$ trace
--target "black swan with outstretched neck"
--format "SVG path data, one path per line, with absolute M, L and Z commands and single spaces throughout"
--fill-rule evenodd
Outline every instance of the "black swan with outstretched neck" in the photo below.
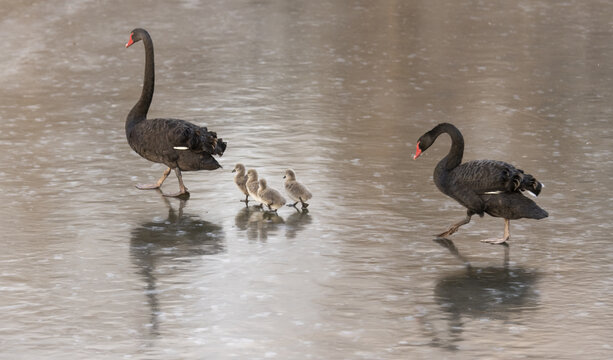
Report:
M 543 185 L 531 175 L 524 172 L 505 162 L 493 160 L 476 160 L 462 163 L 464 147 L 464 139 L 460 132 L 453 124 L 443 123 L 438 125 L 420 137 L 417 143 L 414 159 L 416 159 L 433 144 L 439 135 L 446 133 L 451 137 L 452 143 L 450 151 L 437 165 L 434 171 L 434 181 L 439 190 L 457 201 L 468 209 L 466 218 L 453 225 L 446 231 L 436 236 L 445 237 L 456 232 L 460 226 L 467 224 L 475 213 L 481 216 L 486 213 L 492 216 L 504 218 L 505 222 L 504 236 L 500 239 L 489 239 L 481 241 L 497 244 L 506 242 L 510 238 L 509 221 L 522 218 L 539 219 L 546 218 L 549 214 L 521 192 L 527 191 L 538 197 Z
M 154 52 L 152 39 L 146 30 L 137 28 L 132 31 L 126 48 L 142 39 L 144 45 L 146 58 L 144 80 L 141 97 L 128 114 L 125 125 L 127 139 L 129 144 L 134 151 L 146 159 L 158 163 L 162 163 L 168 166 L 157 183 L 148 185 L 137 185 L 136 187 L 144 190 L 159 189 L 173 168 L 179 181 L 180 191 L 166 196 L 174 196 L 189 195 L 188 189 L 183 185 L 181 171 L 214 170 L 221 167 L 212 155 L 222 156 L 227 144 L 217 137 L 215 132 L 208 131 L 206 127 L 201 127 L 186 121 L 177 119 L 146 119 L 152 99 L 154 90 Z

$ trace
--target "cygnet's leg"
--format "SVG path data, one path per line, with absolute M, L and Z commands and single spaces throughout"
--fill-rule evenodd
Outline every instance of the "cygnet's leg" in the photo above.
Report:
M 286 206 L 291 207 L 297 208 L 296 206 L 298 202 L 297 200 L 295 203 L 291 204 L 291 203 L 286 205 Z
M 181 170 L 178 167 L 174 169 L 179 182 L 180 190 L 179 192 L 170 194 L 164 194 L 164 196 L 171 197 L 189 197 L 189 193 L 182 180 Z
M 446 231 L 440 234 L 436 235 L 437 237 L 444 238 L 453 234 L 454 233 L 462 226 L 469 223 L 471 219 L 472 214 L 468 213 L 467 212 L 467 216 L 462 220 L 454 224 Z
M 249 195 L 247 193 L 246 196 L 244 200 L 240 200 L 241 202 L 245 202 L 246 206 L 248 206 L 249 199 L 248 201 L 248 199 Z
M 504 244 L 510 237 L 510 220 L 508 219 L 504 219 L 505 222 L 504 237 L 500 239 L 496 238 L 481 240 L 483 242 L 493 244 Z
M 300 201 L 303 209 L 306 209 L 309 205 L 309 204 L 305 202 L 300 198 L 299 199 Z
M 165 170 L 163 174 L 155 184 L 138 184 L 137 183 L 136 188 L 143 190 L 150 190 L 159 189 L 162 185 L 165 180 L 171 172 L 171 168 L 170 167 Z

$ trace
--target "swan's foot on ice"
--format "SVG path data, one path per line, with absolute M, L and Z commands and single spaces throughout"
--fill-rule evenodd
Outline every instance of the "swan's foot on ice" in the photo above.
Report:
M 135 185 L 136 188 L 142 190 L 155 190 L 160 188 L 160 185 L 156 184 L 139 184 Z
M 190 195 L 186 188 L 184 191 L 180 191 L 175 193 L 167 194 L 163 194 L 163 196 L 168 197 L 174 197 L 178 198 L 182 200 L 186 200 L 189 199 Z
M 170 168 L 167 168 L 162 175 L 155 184 L 139 184 L 135 185 L 137 189 L 144 190 L 152 190 L 159 189 L 162 185 L 165 180 L 168 176 L 170 174 L 171 170 Z
M 177 177 L 179 183 L 180 191 L 175 193 L 169 194 L 164 194 L 164 196 L 169 197 L 176 197 L 182 199 L 187 199 L 191 196 L 184 184 L 182 180 L 181 170 L 179 168 L 175 168 L 174 170 Z M 166 171 L 170 172 L 170 168 Z
M 505 225 L 504 234 L 503 238 L 499 238 L 499 239 L 496 238 L 481 240 L 482 242 L 492 244 L 504 244 L 507 242 L 510 237 L 510 220 L 508 219 L 504 219 L 505 221 Z
M 481 240 L 481 242 L 492 244 L 505 244 L 508 239 L 508 237 L 504 238 L 494 238 Z

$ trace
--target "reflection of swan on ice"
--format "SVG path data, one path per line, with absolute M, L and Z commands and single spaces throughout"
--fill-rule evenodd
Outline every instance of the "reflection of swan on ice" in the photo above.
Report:
M 213 255 L 225 251 L 223 230 L 220 226 L 200 219 L 196 216 L 182 213 L 185 206 L 185 200 L 180 200 L 179 211 L 174 210 L 167 198 L 163 198 L 169 209 L 167 219 L 147 221 L 132 230 L 130 244 L 130 258 L 135 267 L 138 274 L 142 276 L 145 284 L 145 293 L 150 310 L 150 317 L 148 327 L 152 335 L 158 335 L 160 322 L 159 317 L 162 312 L 158 297 L 158 278 L 167 277 L 186 268 L 182 266 L 167 266 L 173 264 L 188 263 L 196 259 L 200 259 L 202 255 Z
M 174 210 L 167 199 L 163 198 L 169 208 L 167 220 L 155 220 L 143 223 L 132 231 L 131 249 L 154 255 L 155 251 L 163 249 L 157 256 L 174 258 L 195 255 L 207 255 L 216 254 L 224 250 L 223 235 L 222 228 L 218 225 L 205 221 L 194 215 L 182 213 L 186 201 L 181 199 L 178 213 Z
M 451 240 L 447 239 L 436 239 L 435 241 L 449 250 L 452 255 L 464 263 L 464 269 L 447 274 L 439 278 L 434 288 L 434 297 L 448 323 L 447 338 L 443 330 L 437 331 L 435 322 L 426 314 L 418 318 L 425 333 L 432 338 L 432 346 L 448 348 L 453 350 L 457 349 L 456 343 L 461 341 L 464 325 L 473 319 L 484 319 L 505 321 L 524 311 L 535 308 L 538 304 L 539 298 L 535 285 L 539 276 L 538 271 L 519 267 L 509 267 L 509 246 L 505 244 L 503 266 L 475 267 L 460 253 Z

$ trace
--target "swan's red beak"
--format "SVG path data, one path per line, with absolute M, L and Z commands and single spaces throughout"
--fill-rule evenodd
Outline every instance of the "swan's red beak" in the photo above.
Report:
M 125 47 L 127 48 L 133 44 L 134 42 L 132 38 L 133 34 L 133 33 L 130 34 L 130 38 L 128 42 L 129 43 L 126 43 Z
M 415 160 L 416 159 L 421 155 L 422 151 L 419 146 L 419 142 L 417 142 L 415 155 L 414 155 L 413 159 Z

